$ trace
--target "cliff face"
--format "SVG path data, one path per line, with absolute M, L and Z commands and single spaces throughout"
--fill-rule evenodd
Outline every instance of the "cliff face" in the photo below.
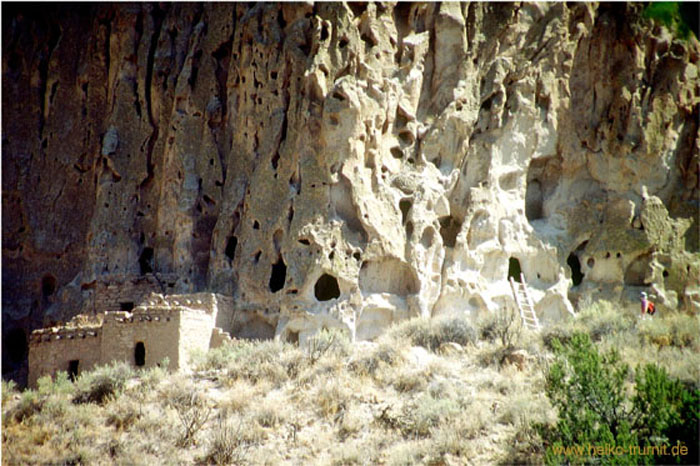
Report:
M 662 307 L 700 310 L 698 226 L 700 88 L 697 41 L 683 42 L 641 17 L 641 6 L 633 4 L 328 4 L 215 4 L 42 6 L 3 5 L 2 111 L 3 259 L 3 375 L 21 377 L 28 330 L 90 309 L 101 287 L 131 277 L 168 275 L 167 292 L 213 291 L 233 295 L 240 311 L 251 315 L 247 333 L 297 339 L 322 326 L 346 325 L 359 339 L 373 337 L 393 320 L 412 315 L 494 311 L 511 303 L 508 270 L 522 269 L 543 321 L 569 314 L 580 300 L 607 298 L 632 306 L 641 290 L 652 290 Z

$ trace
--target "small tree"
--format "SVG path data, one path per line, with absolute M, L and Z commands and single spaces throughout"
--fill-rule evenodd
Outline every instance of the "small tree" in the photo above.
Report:
M 670 463 L 698 464 L 698 451 L 697 447 L 700 391 L 683 385 L 680 381 L 670 379 L 663 369 L 650 365 L 636 369 L 632 396 L 628 395 L 627 386 L 629 367 L 622 363 L 614 350 L 601 356 L 587 334 L 575 333 L 565 346 L 554 339 L 553 348 L 557 359 L 550 368 L 546 377 L 546 394 L 559 412 L 559 419 L 555 428 L 539 427 L 548 448 L 544 459 L 550 464 L 558 464 L 564 461 L 574 464 L 596 462 L 613 464 Z M 662 450 L 653 450 L 654 455 L 641 453 L 634 454 L 630 447 L 662 447 L 667 446 L 668 456 L 661 455 Z M 588 447 L 606 447 L 629 453 L 598 456 Z M 688 448 L 688 454 L 671 456 L 671 448 L 679 442 Z M 584 447 L 576 450 L 573 446 Z
M 564 346 L 556 339 L 553 343 L 554 351 L 558 358 L 556 362 L 551 366 L 546 378 L 546 394 L 560 413 L 555 432 L 550 431 L 545 433 L 545 439 L 549 439 L 555 445 L 566 447 L 574 445 L 584 446 L 591 445 L 629 446 L 635 441 L 631 434 L 632 419 L 629 406 L 624 395 L 624 384 L 629 371 L 628 366 L 620 363 L 618 354 L 613 351 L 605 355 L 600 355 L 587 334 L 575 333 L 568 345 Z M 546 458 L 547 462 L 557 464 L 561 461 L 561 455 L 553 455 L 549 448 Z M 585 457 L 578 455 L 565 455 L 567 460 L 575 464 L 585 461 Z M 636 460 L 629 463 L 636 464 Z

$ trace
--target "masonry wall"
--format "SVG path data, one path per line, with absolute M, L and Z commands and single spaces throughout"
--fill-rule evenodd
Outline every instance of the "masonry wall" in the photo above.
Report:
M 190 367 L 189 362 L 193 351 L 207 352 L 210 347 L 214 325 L 214 315 L 201 311 L 189 310 L 181 314 L 180 329 L 180 338 L 179 353 L 180 369 L 186 369 Z
M 117 312 L 106 314 L 103 326 L 102 362 L 106 364 L 114 360 L 123 361 L 135 366 L 135 347 L 138 342 L 143 342 L 145 347 L 145 368 L 157 366 L 166 356 L 169 360 L 169 368 L 176 371 L 180 366 L 179 349 L 179 341 L 180 313 L 167 308 L 148 308 L 145 312 Z
M 33 333 L 30 338 L 28 361 L 29 361 L 29 374 L 28 381 L 29 387 L 35 387 L 38 379 L 45 374 L 53 376 L 59 371 L 68 372 L 70 361 L 78 360 L 78 374 L 84 371 L 89 370 L 101 362 L 102 331 L 99 327 L 89 329 L 63 329 L 55 332 L 50 330 Z
M 218 346 L 231 339 L 227 331 L 233 323 L 233 298 L 210 293 L 165 296 L 151 291 L 152 281 L 127 279 L 121 285 L 110 288 L 110 294 L 100 303 L 101 309 L 119 307 L 121 302 L 134 302 L 139 303 L 132 311 L 110 310 L 105 313 L 102 326 L 87 330 L 66 328 L 40 330 L 32 333 L 29 359 L 30 375 L 29 386 L 34 386 L 39 377 L 46 374 L 54 374 L 59 370 L 68 370 L 70 361 L 79 360 L 79 371 L 89 370 L 98 364 L 108 364 L 114 361 L 124 361 L 136 368 L 136 345 L 140 342 L 144 344 L 145 353 L 144 368 L 153 367 L 168 357 L 170 370 L 187 369 L 191 353 L 195 350 L 205 352 L 213 345 Z
M 121 306 L 131 303 L 135 306 L 143 301 L 152 293 L 168 294 L 173 288 L 176 277 L 170 274 L 148 274 L 140 276 L 120 274 L 109 275 L 90 285 L 83 290 L 87 295 L 80 313 L 92 313 L 92 314 L 116 311 L 130 311 Z

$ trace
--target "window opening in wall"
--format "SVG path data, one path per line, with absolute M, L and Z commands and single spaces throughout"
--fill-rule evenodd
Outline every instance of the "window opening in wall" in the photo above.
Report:
M 120 305 L 120 309 L 123 311 L 129 311 L 133 310 L 134 306 L 134 302 L 121 302 Z
M 571 269 L 571 273 L 573 284 L 573 286 L 578 286 L 582 281 L 585 275 L 581 271 L 581 265 L 577 255 L 572 252 L 567 259 L 567 263 Z
M 135 346 L 134 353 L 134 357 L 136 367 L 141 367 L 145 365 L 145 346 L 143 342 L 137 342 Z
M 69 378 L 72 382 L 76 380 L 79 373 L 79 360 L 70 360 L 68 366 L 68 374 Z
M 521 282 L 520 276 L 522 272 L 520 263 L 518 259 L 511 257 L 509 260 L 508 279 L 513 278 L 517 282 Z
M 153 259 L 154 253 L 153 248 L 149 247 L 143 248 L 143 250 L 139 258 L 140 273 L 143 275 L 153 272 Z
M 314 287 L 315 296 L 318 301 L 326 301 L 338 298 L 340 294 L 339 286 L 336 277 L 328 274 L 323 274 L 317 281 Z
M 283 260 L 281 256 L 279 256 L 278 261 L 274 264 L 272 266 L 271 274 L 269 284 L 270 291 L 274 293 L 282 289 L 284 285 L 286 278 L 286 265 Z

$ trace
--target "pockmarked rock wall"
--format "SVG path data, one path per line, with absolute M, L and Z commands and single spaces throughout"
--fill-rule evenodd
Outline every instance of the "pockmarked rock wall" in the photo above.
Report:
M 523 271 L 543 323 L 568 315 L 583 301 L 607 298 L 632 307 L 641 290 L 652 291 L 661 307 L 698 311 L 700 304 L 698 227 L 700 90 L 698 74 L 698 40 L 681 40 L 643 16 L 641 4 L 487 3 L 177 4 L 3 5 L 2 53 L 3 319 L 3 375 L 20 379 L 26 364 L 27 331 L 87 309 L 101 288 L 90 286 L 120 276 L 172 275 L 167 293 L 210 291 L 233 296 L 241 318 L 233 324 L 247 335 L 302 339 L 322 326 L 344 326 L 358 339 L 375 337 L 392 321 L 416 315 L 495 312 L 512 302 L 507 281 L 509 267 Z

